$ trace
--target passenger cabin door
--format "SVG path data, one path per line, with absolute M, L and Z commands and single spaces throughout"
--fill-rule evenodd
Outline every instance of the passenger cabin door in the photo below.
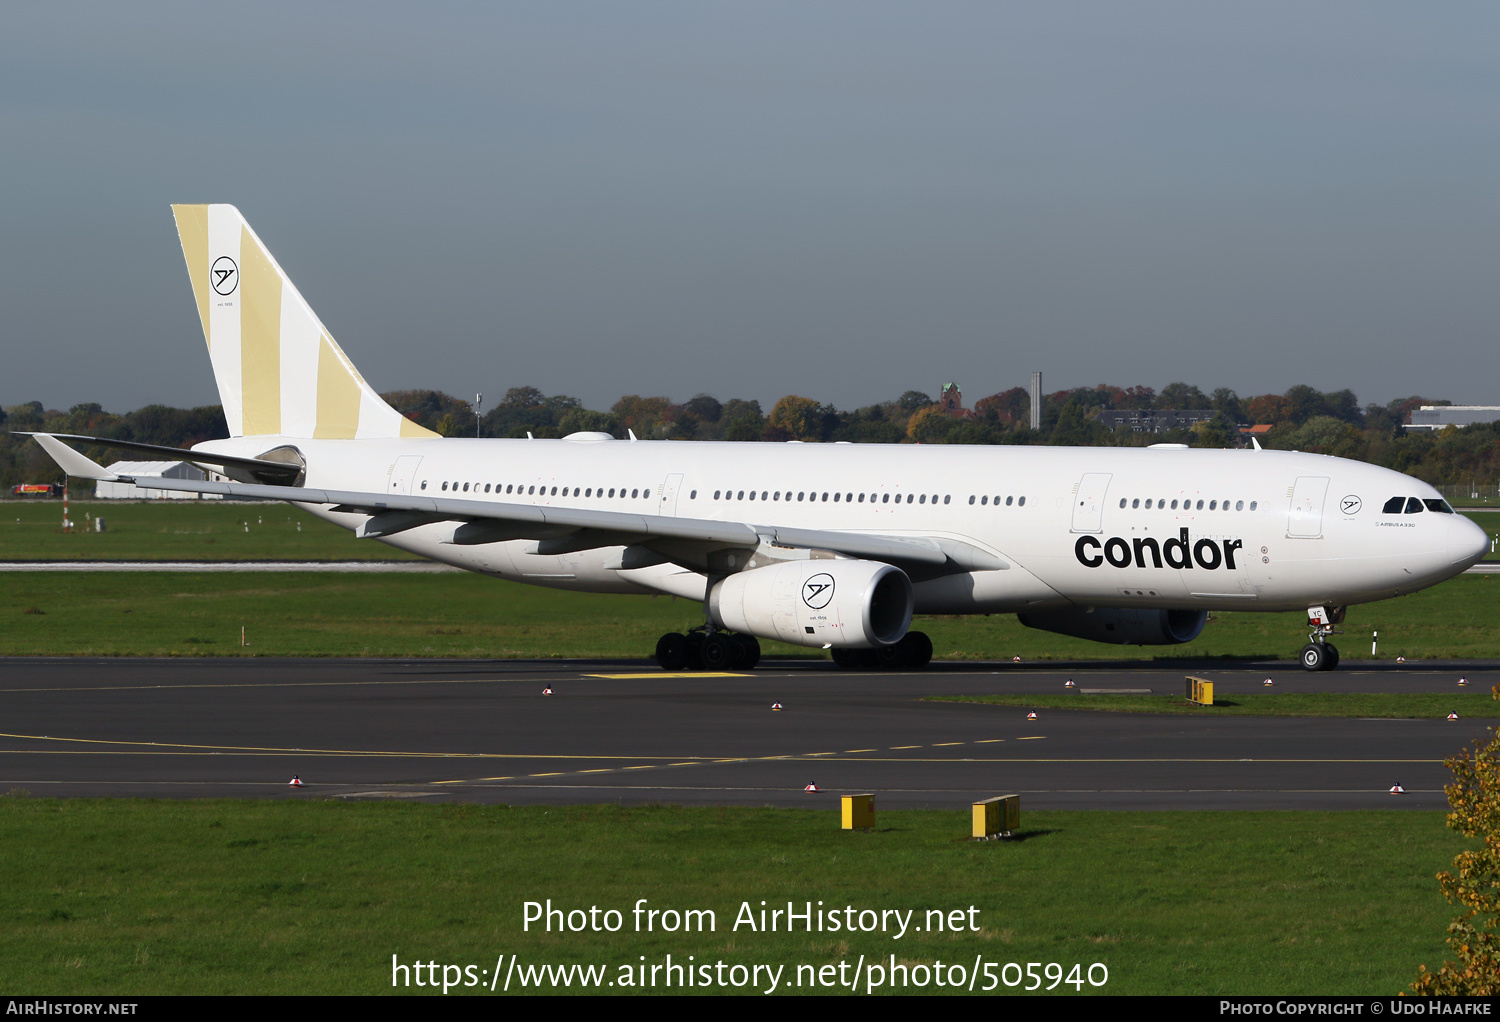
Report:
M 665 516 L 675 516 L 682 481 L 684 477 L 682 473 L 673 473 L 668 476 L 662 486 L 658 509 L 658 513 Z
M 388 493 L 395 494 L 411 494 L 421 456 L 402 456 L 395 460 L 390 472 Z
M 1102 533 L 1102 517 L 1107 490 L 1112 478 L 1112 473 L 1088 473 L 1083 476 L 1076 489 L 1074 500 L 1071 531 L 1075 533 Z
M 1288 520 L 1287 534 L 1288 538 L 1321 538 L 1322 513 L 1329 481 L 1328 477 L 1303 476 L 1296 478 Z

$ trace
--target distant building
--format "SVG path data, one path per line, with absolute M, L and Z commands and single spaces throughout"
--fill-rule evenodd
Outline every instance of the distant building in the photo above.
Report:
M 150 477 L 195 480 L 204 480 L 209 476 L 196 466 L 184 461 L 120 461 L 107 466 L 111 473 L 145 479 Z M 202 494 L 137 486 L 125 483 L 100 481 L 96 485 L 95 499 L 222 499 L 220 494 Z
M 1408 428 L 1415 429 L 1440 430 L 1450 425 L 1460 427 L 1472 424 L 1500 421 L 1500 406 L 1450 405 L 1424 405 L 1411 412 L 1411 419 Z
M 1184 429 L 1200 422 L 1211 422 L 1218 414 L 1214 409 L 1192 409 L 1186 410 L 1164 409 L 1101 410 L 1098 422 L 1115 431 L 1129 431 L 1139 433 L 1162 433 L 1177 429 Z
M 945 414 L 953 418 L 964 419 L 972 418 L 975 413 L 971 410 L 967 410 L 963 408 L 961 391 L 956 383 L 951 382 L 946 384 L 941 388 L 938 402 L 941 409 Z

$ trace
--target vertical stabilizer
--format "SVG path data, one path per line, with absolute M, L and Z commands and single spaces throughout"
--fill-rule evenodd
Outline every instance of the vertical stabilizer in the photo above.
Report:
M 359 373 L 234 206 L 215 204 L 172 206 L 228 426 L 230 436 L 279 435 L 303 438 L 429 437 L 438 435 L 404 418 L 381 399 Z

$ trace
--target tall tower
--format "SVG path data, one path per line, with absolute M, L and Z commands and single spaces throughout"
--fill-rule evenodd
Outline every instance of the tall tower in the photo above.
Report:
M 1042 372 L 1038 371 L 1031 374 L 1030 397 L 1030 428 L 1035 431 L 1041 428 Z

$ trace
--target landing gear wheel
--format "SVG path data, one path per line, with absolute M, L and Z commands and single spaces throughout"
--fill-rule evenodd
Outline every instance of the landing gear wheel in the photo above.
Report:
M 1309 643 L 1303 647 L 1300 653 L 1301 664 L 1304 669 L 1311 672 L 1327 670 L 1329 659 L 1329 648 L 1325 644 Z
M 703 640 L 700 652 L 701 666 L 708 671 L 723 671 L 732 669 L 743 654 L 735 637 L 722 632 L 716 632 L 707 636 Z
M 899 645 L 905 648 L 905 665 L 909 668 L 918 669 L 926 667 L 932 658 L 933 650 L 932 642 L 926 634 L 919 631 L 910 631 L 901 641 Z
M 686 636 L 679 633 L 669 633 L 661 637 L 656 645 L 655 656 L 656 662 L 664 671 L 678 671 L 687 666 L 692 656 L 692 651 Z
M 734 637 L 740 648 L 740 655 L 738 665 L 739 669 L 746 670 L 753 670 L 757 665 L 761 655 L 760 646 L 755 636 L 742 634 Z
M 1331 671 L 1337 668 L 1340 659 L 1338 649 L 1331 644 L 1325 644 L 1326 656 L 1326 661 L 1322 669 L 1325 671 Z
M 859 655 L 861 651 L 844 647 L 836 647 L 831 650 L 831 657 L 835 664 L 843 670 L 848 671 L 860 669 Z

